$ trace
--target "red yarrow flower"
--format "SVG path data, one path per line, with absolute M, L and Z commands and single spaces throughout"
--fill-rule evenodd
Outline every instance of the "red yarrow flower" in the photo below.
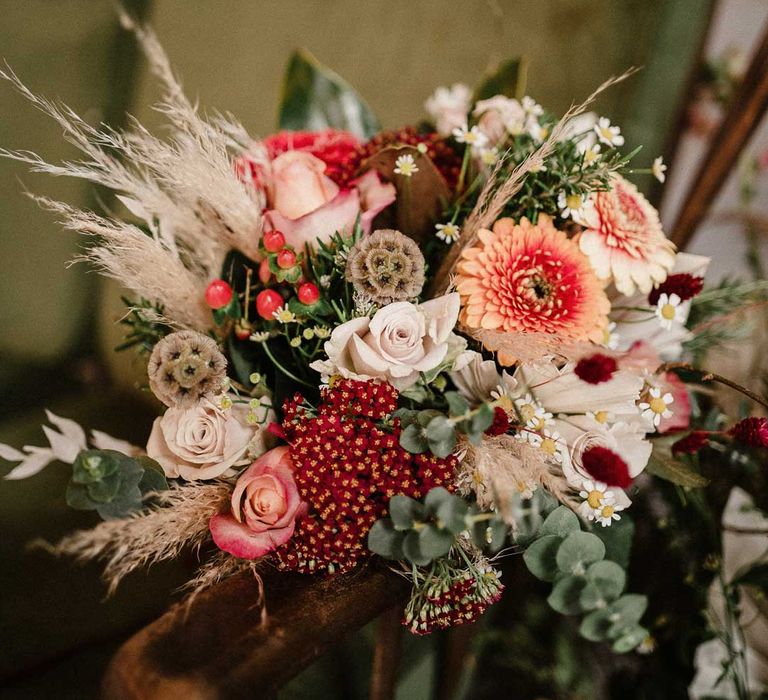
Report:
M 698 295 L 703 290 L 704 284 L 704 279 L 687 273 L 670 274 L 663 283 L 656 287 L 649 293 L 648 300 L 651 306 L 657 306 L 661 294 L 665 294 L 670 295 L 675 294 L 680 298 L 681 302 L 688 300 Z
M 574 372 L 579 379 L 591 384 L 598 384 L 604 382 L 609 381 L 618 367 L 616 360 L 609 356 L 598 353 L 589 357 L 582 358 L 575 367 Z
M 729 430 L 729 434 L 738 442 L 751 447 L 768 447 L 768 420 L 763 417 L 751 417 L 742 420 L 737 423 Z
M 673 455 L 686 454 L 694 454 L 704 447 L 708 445 L 709 441 L 709 433 L 706 431 L 693 431 L 688 435 L 673 443 L 671 447 L 671 451 Z
M 632 482 L 627 463 L 615 452 L 601 445 L 594 445 L 583 452 L 581 459 L 583 468 L 592 478 L 609 486 L 615 486 L 621 488 L 627 488 Z

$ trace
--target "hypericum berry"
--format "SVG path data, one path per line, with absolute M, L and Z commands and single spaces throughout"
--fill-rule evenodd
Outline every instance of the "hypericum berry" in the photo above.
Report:
M 236 336 L 240 340 L 247 340 L 250 336 L 252 331 L 249 325 L 245 325 L 243 322 L 238 322 L 235 327 L 234 331 Z
M 272 277 L 272 273 L 269 266 L 269 259 L 263 259 L 259 265 L 258 274 L 259 279 L 265 286 L 269 283 Z
M 215 310 L 225 307 L 231 302 L 233 295 L 233 289 L 227 282 L 221 279 L 214 279 L 207 287 L 204 294 L 206 302 L 210 308 Z
M 657 305 L 661 294 L 665 294 L 669 295 L 676 294 L 682 302 L 697 296 L 703 290 L 704 284 L 704 279 L 687 273 L 676 273 L 668 276 L 666 280 L 649 293 L 648 302 L 653 306 Z
M 309 282 L 305 282 L 298 287 L 297 294 L 300 302 L 306 305 L 313 305 L 319 300 L 320 294 L 318 287 L 313 283 Z
M 613 451 L 600 445 L 594 445 L 583 452 L 581 459 L 583 468 L 592 478 L 609 486 L 616 486 L 622 488 L 628 487 L 632 482 L 628 466 L 624 460 Z
M 256 310 L 260 317 L 266 320 L 274 320 L 274 312 L 278 310 L 283 304 L 283 299 L 281 295 L 274 290 L 268 289 L 259 293 L 256 298 Z
M 276 253 L 282 249 L 285 245 L 285 238 L 282 232 L 278 230 L 272 230 L 264 233 L 262 241 L 266 250 L 272 253 Z
M 736 441 L 751 447 L 768 447 L 768 420 L 763 417 L 750 417 L 737 422 L 728 432 Z
M 598 353 L 589 357 L 582 358 L 577 364 L 574 369 L 574 373 L 582 380 L 591 384 L 597 384 L 608 381 L 612 378 L 613 374 L 617 369 L 617 363 L 615 359 L 609 356 Z
M 277 255 L 277 265 L 282 269 L 290 269 L 296 265 L 296 255 L 291 249 L 283 248 Z

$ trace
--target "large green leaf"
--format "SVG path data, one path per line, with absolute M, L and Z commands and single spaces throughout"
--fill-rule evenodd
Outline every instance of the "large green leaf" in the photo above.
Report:
M 520 99 L 524 96 L 527 70 L 527 60 L 519 58 L 513 58 L 499 64 L 492 70 L 487 73 L 476 89 L 474 97 L 475 101 L 489 98 L 498 95 L 504 95 L 508 97 Z
M 664 479 L 680 486 L 692 488 L 700 488 L 706 486 L 709 482 L 709 480 L 697 472 L 693 466 L 687 463 L 666 455 L 658 450 L 655 450 L 652 454 L 650 459 L 646 468 L 647 472 L 659 478 Z
M 322 64 L 306 50 L 298 50 L 290 58 L 286 72 L 279 114 L 279 128 L 291 130 L 319 130 L 331 127 L 349 131 L 361 138 L 368 138 L 380 130 L 379 122 L 367 104 L 347 82 Z

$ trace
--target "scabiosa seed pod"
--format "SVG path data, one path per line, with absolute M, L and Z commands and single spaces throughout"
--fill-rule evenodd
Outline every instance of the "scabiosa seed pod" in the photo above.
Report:
M 649 304 L 653 306 L 657 305 L 661 294 L 665 294 L 670 295 L 675 294 L 680 298 L 681 302 L 688 300 L 698 295 L 703 289 L 704 283 L 704 279 L 687 273 L 670 274 L 665 281 L 650 292 L 648 298 Z
M 768 447 L 768 420 L 763 417 L 749 417 L 738 422 L 730 429 L 729 434 L 738 442 L 751 447 Z
M 574 368 L 574 372 L 579 379 L 591 384 L 598 384 L 610 380 L 617 369 L 617 363 L 615 359 L 609 356 L 598 353 L 588 357 L 582 358 Z
M 195 331 L 186 330 L 171 333 L 158 342 L 149 359 L 148 368 L 149 386 L 157 398 L 167 406 L 189 406 L 201 398 L 211 396 L 219 393 L 226 374 L 227 361 L 213 339 Z
M 627 488 L 632 482 L 627 463 L 616 453 L 608 448 L 598 445 L 594 445 L 583 452 L 581 459 L 584 470 L 594 479 L 610 486 L 616 486 L 620 488 Z
M 383 305 L 398 301 L 405 301 L 417 296 L 421 292 L 425 278 L 424 273 L 425 261 L 423 255 L 414 241 L 398 231 L 390 229 L 381 229 L 359 240 L 349 252 L 346 265 L 346 278 L 360 292 L 369 296 L 376 302 Z

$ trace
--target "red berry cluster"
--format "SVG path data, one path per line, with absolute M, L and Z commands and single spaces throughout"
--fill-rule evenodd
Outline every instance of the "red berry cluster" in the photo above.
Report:
M 598 353 L 588 357 L 583 358 L 575 365 L 574 372 L 579 379 L 591 384 L 598 384 L 604 382 L 609 381 L 618 367 L 616 360 L 609 356 Z
M 340 186 L 349 186 L 351 180 L 359 175 L 359 171 L 367 159 L 371 157 L 386 147 L 407 145 L 415 147 L 422 143 L 426 148 L 426 155 L 430 158 L 444 178 L 451 189 L 455 188 L 460 173 L 462 158 L 443 137 L 434 132 L 420 133 L 411 125 L 398 130 L 382 131 L 360 147 L 353 153 L 342 167 L 332 174 L 326 170 L 326 174 L 333 178 Z
M 583 452 L 581 459 L 583 468 L 592 478 L 609 486 L 616 486 L 620 488 L 627 488 L 632 482 L 628 466 L 620 456 L 611 450 L 600 445 L 594 445 Z
M 648 301 L 653 306 L 657 305 L 659 298 L 662 293 L 670 294 L 677 294 L 683 302 L 696 296 L 703 290 L 704 284 L 704 279 L 687 273 L 679 273 L 677 274 L 669 275 L 664 282 L 649 293 Z
M 387 383 L 365 382 L 344 379 L 323 390 L 320 405 L 316 413 L 308 409 L 300 393 L 285 402 L 283 428 L 290 446 L 290 452 L 295 468 L 294 476 L 301 497 L 309 506 L 308 516 L 298 522 L 293 538 L 275 552 L 280 568 L 309 572 L 347 570 L 368 554 L 366 540 L 369 530 L 378 519 L 387 515 L 387 506 L 392 495 L 403 494 L 419 500 L 433 487 L 444 486 L 450 488 L 457 465 L 455 456 L 441 459 L 431 454 L 410 454 L 399 445 L 400 422 L 395 418 L 388 427 L 380 423 L 397 408 L 397 391 Z
M 428 634 L 436 630 L 473 622 L 480 618 L 487 608 L 499 600 L 504 588 L 494 573 L 484 574 L 482 582 L 478 582 L 474 575 L 467 571 L 463 578 L 452 581 L 447 588 L 429 592 L 417 605 L 407 611 L 403 622 L 414 634 L 423 635 Z
M 729 430 L 729 434 L 738 442 L 751 447 L 768 447 L 768 420 L 763 417 L 749 417 L 738 422 Z

